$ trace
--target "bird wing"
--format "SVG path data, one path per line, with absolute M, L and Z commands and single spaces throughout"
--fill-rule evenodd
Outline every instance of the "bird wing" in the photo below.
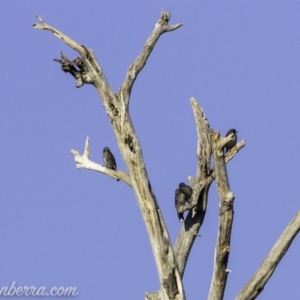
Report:
M 114 154 L 111 154 L 111 158 L 113 165 L 116 171 L 117 168 L 116 161 L 113 155 Z
M 177 194 L 175 198 L 175 202 L 176 208 L 178 208 L 183 205 L 185 205 L 185 200 L 186 198 L 184 194 L 182 193 L 178 193 L 180 194 Z

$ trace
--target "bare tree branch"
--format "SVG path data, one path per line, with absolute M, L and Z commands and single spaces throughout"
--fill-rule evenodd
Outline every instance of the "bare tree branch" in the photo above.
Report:
M 161 33 L 175 29 L 175 27 L 168 27 L 167 23 L 170 17 L 170 13 L 163 12 L 159 21 L 156 25 L 159 29 L 157 32 L 154 28 L 154 43 L 145 46 L 150 47 L 150 51 L 145 51 L 139 56 L 135 65 L 136 69 L 132 71 L 133 78 L 128 78 L 132 75 L 127 76 L 120 90 L 123 91 L 127 89 L 122 95 L 115 95 L 112 91 L 92 51 L 74 41 L 59 31 L 48 25 L 40 18 L 38 18 L 42 24 L 34 24 L 33 26 L 38 29 L 50 30 L 80 54 L 85 65 L 85 71 L 92 80 L 93 85 L 95 86 L 102 100 L 103 104 L 110 119 L 121 154 L 129 171 L 132 187 L 142 214 L 148 233 L 154 256 L 161 286 L 160 299 L 165 300 L 171 299 L 178 300 L 185 300 L 185 295 L 180 274 L 175 257 L 166 225 L 164 221 L 154 193 L 151 187 L 143 157 L 141 147 L 133 126 L 126 103 L 128 103 L 131 89 L 135 79 L 138 74 L 143 67 L 155 44 Z M 75 157 L 80 161 L 80 155 L 74 152 Z M 119 101 L 121 96 L 123 101 Z M 152 297 L 149 293 L 147 297 Z
M 182 277 L 183 277 L 187 261 L 192 247 L 196 237 L 200 236 L 198 233 L 205 217 L 208 195 L 209 188 L 214 179 L 212 176 L 207 176 L 210 172 L 210 158 L 211 154 L 210 133 L 210 127 L 202 109 L 198 104 L 194 98 L 191 98 L 191 103 L 195 118 L 198 137 L 197 150 L 198 163 L 197 174 L 195 178 L 188 178 L 193 189 L 193 194 L 190 203 L 185 206 L 180 207 L 180 210 L 185 211 L 189 209 L 190 211 L 186 218 L 184 223 L 181 228 L 174 246 L 174 250 L 179 270 Z M 157 299 L 161 299 L 160 296 L 161 291 L 156 292 L 151 299 L 147 294 L 146 299 L 156 300 Z
M 238 143 L 229 151 L 225 154 L 225 163 L 227 164 L 245 145 L 245 140 L 242 141 Z M 211 179 L 214 180 L 215 178 L 215 172 L 214 168 L 213 168 L 210 175 Z
M 155 45 L 159 38 L 163 33 L 171 31 L 181 27 L 184 23 L 175 24 L 177 25 L 168 26 L 168 22 L 170 21 L 171 13 L 162 11 L 159 21 L 157 22 L 153 31 L 150 35 L 142 51 L 132 64 L 131 64 L 129 68 L 125 79 L 118 93 L 118 97 L 122 99 L 126 106 L 128 105 L 132 87 L 139 73 L 143 68 Z
M 77 150 L 71 150 L 78 167 L 100 172 L 117 179 L 121 179 L 132 187 L 142 214 L 149 236 L 157 268 L 161 286 L 161 290 L 154 294 L 146 293 L 146 299 L 157 300 L 185 300 L 185 294 L 182 279 L 187 261 L 194 241 L 204 220 L 208 198 L 208 193 L 211 183 L 216 179 L 220 201 L 219 228 L 215 256 L 214 272 L 208 299 L 217 300 L 223 299 L 228 273 L 227 264 L 230 251 L 230 241 L 233 218 L 233 207 L 234 195 L 230 190 L 226 170 L 226 163 L 232 159 L 236 153 L 245 146 L 245 140 L 239 143 L 224 155 L 223 150 L 227 143 L 233 140 L 232 134 L 222 139 L 219 132 L 213 132 L 208 123 L 203 111 L 193 97 L 191 102 L 196 122 L 198 138 L 197 156 L 198 164 L 196 178 L 189 178 L 193 191 L 192 198 L 188 204 L 182 206 L 178 209 L 181 213 L 189 209 L 189 213 L 180 231 L 173 250 L 167 228 L 154 193 L 151 187 L 138 138 L 135 132 L 129 113 L 128 105 L 132 87 L 138 75 L 145 65 L 158 40 L 163 33 L 173 31 L 184 24 L 168 25 L 171 14 L 167 12 L 162 12 L 160 17 L 140 54 L 130 66 L 127 72 L 126 77 L 117 94 L 113 92 L 92 50 L 85 47 L 43 21 L 41 17 L 37 16 L 41 24 L 33 24 L 34 28 L 41 30 L 48 30 L 80 54 L 74 61 L 69 60 L 65 54 L 60 52 L 62 58 L 53 60 L 61 64 L 63 71 L 71 74 L 76 80 L 76 86 L 80 87 L 86 84 L 93 84 L 97 89 L 110 120 L 122 155 L 129 171 L 129 175 L 121 171 L 114 171 L 89 160 L 89 138 L 87 138 L 83 155 L 79 154 Z M 255 299 L 261 292 L 300 229 L 300 210 L 296 216 L 282 234 L 256 273 L 235 300 L 242 300 Z M 209 167 L 212 151 L 214 158 L 214 168 Z
M 245 140 L 242 141 L 238 143 L 230 150 L 226 153 L 225 159 L 225 163 L 227 163 L 242 149 L 245 145 Z
M 78 44 L 78 43 L 61 32 L 53 27 L 45 23 L 40 16 L 36 16 L 36 18 L 42 23 L 40 24 L 34 23 L 32 26 L 37 29 L 40 30 L 46 30 L 51 31 L 54 35 L 62 40 L 73 49 L 81 54 L 81 56 L 85 56 L 86 52 L 83 46 Z
M 211 184 L 215 178 L 215 174 L 214 169 L 210 170 L 211 144 L 210 133 L 212 130 L 210 127 L 202 108 L 198 104 L 195 98 L 191 98 L 192 109 L 193 109 L 195 119 L 198 138 L 197 149 L 198 165 L 196 177 L 189 179 L 194 191 L 195 198 L 192 199 L 191 203 L 182 208 L 181 212 L 194 208 L 187 216 L 184 224 L 181 228 L 174 246 L 174 250 L 179 268 L 179 269 L 183 277 L 186 264 L 195 239 L 199 235 L 198 233 L 203 223 L 206 211 L 209 189 Z M 227 153 L 225 159 L 225 163 L 229 162 L 239 150 L 245 146 L 245 141 L 242 141 L 229 151 Z
M 196 212 L 190 211 L 186 218 L 184 223 L 180 230 L 174 246 L 174 251 L 176 255 L 178 266 L 182 276 L 183 277 L 185 269 L 191 249 L 195 240 L 199 235 L 198 233 L 203 223 L 206 212 L 208 196 L 208 192 L 212 179 L 210 183 L 205 183 L 205 187 L 203 192 L 201 194 L 197 208 Z
M 211 152 L 210 131 L 210 127 L 202 109 L 197 103 L 195 98 L 191 98 L 191 103 L 194 114 L 198 138 L 197 149 L 198 166 L 197 171 L 196 178 L 189 179 L 193 189 L 192 199 L 189 204 L 187 204 L 183 211 L 190 209 L 190 211 L 186 219 L 184 224 L 181 228 L 174 246 L 174 250 L 181 275 L 183 276 L 188 257 L 192 246 L 205 217 L 207 202 L 209 188 L 212 181 L 213 180 L 207 176 L 210 172 L 210 160 Z
M 130 186 L 131 186 L 131 180 L 129 175 L 124 172 L 120 171 L 115 171 L 111 169 L 106 168 L 101 165 L 94 162 L 89 159 L 89 141 L 91 140 L 87 136 L 84 152 L 85 153 L 81 156 L 77 150 L 72 149 L 71 152 L 74 156 L 75 162 L 77 163 L 76 166 L 78 169 L 82 169 L 93 170 L 107 175 L 111 177 L 119 180 L 120 179 L 122 180 Z
M 271 250 L 262 264 L 250 280 L 243 289 L 237 296 L 234 300 L 246 300 L 250 299 L 252 300 L 257 298 L 272 275 L 281 260 L 289 248 L 294 239 L 300 230 L 300 210 L 297 214 L 289 224 L 279 238 Z
M 234 195 L 230 190 L 227 176 L 225 160 L 223 150 L 224 146 L 231 140 L 231 137 L 221 138 L 219 132 L 212 133 L 212 143 L 214 162 L 214 171 L 220 199 L 219 224 L 218 237 L 215 252 L 215 259 L 213 276 L 209 295 L 208 299 L 213 300 L 222 300 L 223 298 L 227 280 L 228 273 L 231 272 L 227 269 L 227 265 L 230 251 L 230 241 L 233 218 L 233 207 Z
M 43 21 L 41 17 L 37 16 L 35 17 L 42 23 L 40 24 L 33 23 L 33 27 L 40 30 L 47 30 L 52 32 L 55 36 L 59 38 L 69 46 L 80 54 L 85 65 L 85 71 L 86 75 L 89 80 L 88 83 L 92 83 L 96 86 L 101 98 L 104 99 L 114 99 L 114 94 L 109 85 L 100 66 L 97 61 L 93 52 L 91 49 L 87 49 L 84 45 L 81 45 L 63 33 L 51 26 L 47 24 Z
M 169 32 L 175 30 L 184 25 L 183 23 L 179 23 L 177 24 L 176 24 L 168 26 L 167 27 L 164 32 Z

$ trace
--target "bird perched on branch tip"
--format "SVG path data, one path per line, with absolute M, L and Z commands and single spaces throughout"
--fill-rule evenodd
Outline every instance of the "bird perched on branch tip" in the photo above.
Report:
M 225 153 L 226 153 L 230 150 L 236 145 L 237 139 L 237 132 L 239 132 L 235 129 L 229 129 L 228 132 L 227 132 L 225 137 L 230 136 L 228 135 L 233 134 L 234 139 L 228 142 L 224 148 L 225 148 Z

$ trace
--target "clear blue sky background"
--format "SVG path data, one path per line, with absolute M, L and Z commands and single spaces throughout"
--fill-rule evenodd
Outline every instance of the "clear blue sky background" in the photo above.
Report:
M 0 286 L 10 285 L 15 280 L 17 285 L 78 286 L 79 292 L 78 299 L 143 299 L 146 291 L 154 292 L 159 288 L 156 268 L 144 224 L 133 194 L 127 185 L 92 171 L 77 170 L 70 149 L 82 152 L 86 136 L 91 137 L 91 159 L 102 164 L 102 147 L 109 146 L 115 155 L 119 170 L 126 170 L 118 149 L 109 121 L 96 92 L 92 85 L 76 89 L 74 79 L 60 70 L 60 66 L 51 60 L 59 57 L 60 49 L 73 59 L 78 55 L 50 33 L 33 29 L 34 15 L 38 14 L 47 22 L 94 51 L 113 89 L 117 91 L 125 76 L 127 68 L 139 53 L 158 19 L 162 8 L 172 13 L 170 24 L 185 22 L 182 28 L 162 36 L 134 86 L 131 101 L 131 113 L 142 147 L 150 178 L 174 243 L 180 227 L 174 207 L 174 191 L 179 183 L 196 174 L 196 130 L 189 99 L 194 96 L 203 108 L 213 128 L 220 130 L 223 135 L 231 127 L 239 129 L 239 140 L 246 139 L 246 146 L 228 165 L 230 185 L 236 196 L 231 252 L 228 266 L 232 271 L 229 275 L 225 299 L 233 299 L 259 266 L 281 233 L 299 209 L 299 162 L 300 41 L 300 1 L 186 1 L 4 1 L 1 5 L 1 37 L 0 132 L 1 139 L 0 198 Z M 218 198 L 214 184 L 211 189 L 205 222 L 191 252 L 184 279 L 187 300 L 206 299 L 210 286 L 218 221 Z M 300 299 L 300 245 L 298 236 L 259 298 L 267 300 Z

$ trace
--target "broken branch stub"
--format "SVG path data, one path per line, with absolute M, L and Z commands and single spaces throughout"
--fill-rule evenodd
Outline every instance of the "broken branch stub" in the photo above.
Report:
M 67 73 L 70 73 L 76 80 L 76 87 L 79 88 L 85 84 L 93 84 L 92 78 L 89 74 L 87 66 L 85 64 L 81 58 L 77 57 L 74 61 L 70 61 L 67 57 L 63 52 L 60 52 L 61 58 L 62 59 L 52 59 L 56 62 L 60 63 L 63 71 Z

